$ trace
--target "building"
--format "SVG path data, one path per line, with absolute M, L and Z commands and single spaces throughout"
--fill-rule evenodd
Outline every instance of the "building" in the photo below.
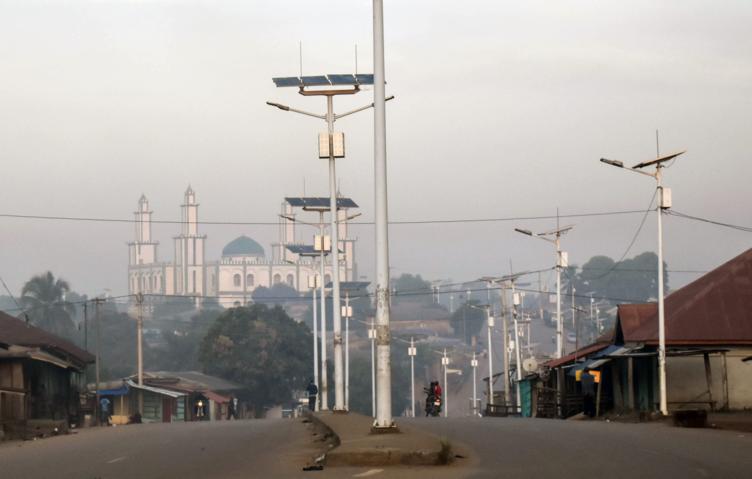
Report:
M 285 284 L 300 292 L 308 291 L 308 278 L 319 273 L 319 259 L 309 254 L 313 246 L 296 243 L 296 209 L 318 212 L 328 211 L 328 198 L 286 198 L 282 204 L 279 222 L 279 240 L 272 247 L 272 256 L 268 258 L 263 247 L 251 237 L 243 234 L 226 244 L 219 259 L 212 261 L 206 258 L 207 236 L 200 232 L 199 205 L 195 191 L 189 186 L 185 192 L 181 209 L 180 233 L 173 238 L 173 261 L 164 261 L 159 257 L 159 243 L 152 235 L 152 211 L 146 197 L 142 194 L 135 214 L 135 240 L 129 243 L 128 281 L 130 294 L 142 293 L 148 295 L 174 295 L 195 298 L 198 306 L 202 298 L 214 298 L 224 307 L 248 304 L 255 289 L 262 286 L 268 288 L 278 284 Z M 350 209 L 358 207 L 350 198 L 338 198 L 340 253 L 339 258 L 340 276 L 344 282 L 356 278 L 355 247 L 356 239 L 350 237 L 346 220 Z M 331 261 L 328 254 L 325 266 L 325 283 L 331 279 Z
M 64 430 L 72 423 L 80 423 L 81 394 L 85 389 L 84 372 L 86 365 L 94 362 L 94 356 L 61 338 L 0 311 L 0 430 L 8 436 L 28 437 L 37 434 L 44 434 L 55 429 Z
M 667 399 L 669 411 L 685 409 L 746 410 L 752 408 L 752 275 L 752 248 L 666 297 L 665 308 Z M 550 376 L 564 378 L 566 388 L 564 415 L 578 412 L 578 386 L 575 372 L 587 367 L 600 372 L 600 410 L 653 412 L 657 410 L 659 398 L 657 353 L 658 339 L 658 316 L 656 303 L 619 305 L 615 329 L 608 335 L 570 355 L 546 364 L 558 373 Z

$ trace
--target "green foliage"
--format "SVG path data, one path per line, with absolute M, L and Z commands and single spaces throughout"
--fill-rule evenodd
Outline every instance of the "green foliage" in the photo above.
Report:
M 72 318 L 75 313 L 74 306 L 65 300 L 65 295 L 71 290 L 68 282 L 56 277 L 49 271 L 33 277 L 23 286 L 20 301 L 21 306 L 25 309 L 32 324 L 64 338 L 73 339 L 75 335 L 75 326 Z
M 162 329 L 162 337 L 165 343 L 164 348 L 154 354 L 154 360 L 150 364 L 150 369 L 177 371 L 193 370 L 200 369 L 199 356 L 200 346 L 211 325 L 222 313 L 222 309 L 203 309 L 192 317 L 189 323 L 179 324 L 175 327 Z
M 312 352 L 310 347 L 313 338 L 308 328 L 290 318 L 280 306 L 270 308 L 264 305 L 256 304 L 249 307 L 232 308 L 223 312 L 212 325 L 199 347 L 199 360 L 205 371 L 243 385 L 251 391 L 249 399 L 259 415 L 264 407 L 284 403 L 292 399 L 293 390 L 303 389 L 311 375 Z
M 431 293 L 432 290 L 430 282 L 423 279 L 420 274 L 414 275 L 406 273 L 392 280 L 392 288 L 396 290 L 397 294 L 392 301 L 400 302 L 405 301 L 414 302 L 418 302 L 426 304 L 431 304 L 433 300 Z M 404 293 L 404 297 L 399 295 Z
M 268 288 L 261 286 L 257 287 L 252 294 L 252 298 L 255 303 L 264 304 L 283 304 L 290 300 L 299 298 L 299 293 L 292 287 L 284 283 L 278 283 Z
M 573 282 L 578 292 L 587 293 L 593 292 L 597 296 L 647 302 L 646 301 L 657 298 L 657 255 L 652 252 L 644 252 L 630 259 L 623 260 L 618 266 L 611 258 L 604 256 L 594 256 L 584 264 L 580 272 L 574 274 Z M 668 291 L 668 273 L 664 278 L 666 289 Z M 664 268 L 668 267 L 664 262 Z
M 455 332 L 455 336 L 461 338 L 468 344 L 470 344 L 472 336 L 478 335 L 485 319 L 486 312 L 478 308 L 480 302 L 476 300 L 471 300 L 465 303 L 453 313 L 450 319 L 450 323 Z

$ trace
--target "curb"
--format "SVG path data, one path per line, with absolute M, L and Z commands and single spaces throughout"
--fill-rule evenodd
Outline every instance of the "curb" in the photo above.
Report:
M 357 448 L 349 450 L 340 450 L 341 440 L 334 430 L 324 421 L 310 412 L 306 412 L 303 416 L 326 431 L 334 439 L 332 448 L 315 462 L 331 467 L 342 466 L 370 467 L 377 466 L 435 466 L 448 464 L 452 456 L 451 447 L 446 443 L 437 438 L 437 450 L 406 450 L 398 448 Z

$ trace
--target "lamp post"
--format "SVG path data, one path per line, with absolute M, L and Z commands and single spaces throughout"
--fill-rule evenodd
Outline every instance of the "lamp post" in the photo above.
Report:
M 415 418 L 415 382 L 414 363 L 414 359 L 417 353 L 417 351 L 414 345 L 414 340 L 411 336 L 410 342 L 410 346 L 408 349 L 408 355 L 410 356 L 411 364 L 411 417 Z
M 516 405 L 519 412 L 521 410 L 520 383 L 522 379 L 522 369 L 521 350 L 519 338 L 519 329 L 517 307 L 520 303 L 520 299 L 518 295 L 515 291 L 515 280 L 513 279 L 509 282 L 511 283 L 512 299 L 512 315 L 515 332 L 514 340 L 515 348 L 516 374 Z
M 494 325 L 494 318 L 491 314 L 490 305 L 486 305 L 482 307 L 479 307 L 468 303 L 469 306 L 476 309 L 484 310 L 486 314 L 487 330 L 488 356 L 489 382 L 487 404 L 494 404 L 493 375 L 493 353 L 492 332 Z M 504 342 L 504 347 L 506 350 L 506 339 Z M 505 366 L 506 368 L 506 361 Z
M 448 395 L 447 372 L 447 368 L 449 363 L 449 359 L 447 356 L 446 348 L 445 347 L 442 358 L 441 363 L 443 367 L 444 393 L 444 402 L 443 406 L 444 410 L 444 418 L 448 417 Z
M 371 343 L 371 369 L 372 403 L 372 417 L 376 418 L 376 383 L 375 360 L 375 347 L 376 331 L 374 325 L 374 320 L 372 316 L 370 327 L 368 331 L 368 336 Z
M 477 394 L 477 377 L 476 372 L 478 364 L 475 351 L 474 350 L 473 355 L 471 362 L 471 365 L 473 373 L 473 399 L 472 414 L 476 417 L 479 413 L 478 409 Z
M 540 233 L 534 233 L 529 230 L 515 228 L 515 231 L 533 237 L 539 238 L 555 245 L 557 260 L 556 266 L 557 278 L 557 324 L 556 337 L 557 341 L 556 358 L 561 358 L 563 355 L 563 323 L 561 313 L 561 270 L 568 265 L 568 260 L 566 252 L 561 252 L 560 240 L 561 236 L 571 230 L 575 226 L 571 225 L 559 228 L 558 224 L 556 229 Z
M 319 135 L 319 157 L 328 159 L 329 176 L 330 223 L 333 249 L 332 264 L 332 299 L 334 305 L 340 305 L 340 274 L 338 215 L 335 158 L 344 158 L 344 135 L 334 133 L 334 122 L 338 119 L 374 107 L 375 103 L 341 114 L 335 114 L 333 108 L 333 97 L 340 95 L 352 95 L 360 92 L 360 85 L 372 83 L 369 75 L 331 75 L 327 76 L 274 78 L 274 82 L 279 87 L 298 87 L 302 96 L 326 96 L 327 114 L 318 114 L 296 109 L 274 102 L 267 102 L 267 104 L 282 110 L 301 114 L 324 120 L 327 126 L 327 133 Z M 341 319 L 339 306 L 333 306 L 335 397 L 334 411 L 345 411 Z M 322 90 L 315 87 L 327 87 Z M 353 88 L 346 88 L 342 86 L 350 86 Z
M 345 319 L 345 375 L 344 379 L 345 399 L 345 410 L 349 410 L 349 326 L 352 315 L 352 308 L 349 303 L 349 291 L 345 291 L 345 304 L 342 308 L 342 315 Z
M 658 352 L 660 410 L 663 415 L 668 415 L 667 401 L 666 368 L 665 314 L 664 301 L 664 280 L 663 247 L 662 217 L 663 211 L 672 208 L 671 190 L 662 186 L 662 173 L 663 163 L 671 160 L 686 152 L 682 151 L 662 157 L 657 155 L 656 159 L 639 163 L 631 168 L 624 166 L 623 162 L 601 158 L 601 162 L 647 176 L 653 177 L 656 181 L 656 185 L 658 196 L 657 219 L 658 247 L 658 326 L 659 341 Z M 655 165 L 655 173 L 649 173 L 640 169 Z
M 315 274 L 308 277 L 308 284 L 312 294 L 312 301 L 313 323 L 312 327 L 313 337 L 313 359 L 314 383 L 320 388 L 318 365 L 319 361 L 318 344 L 318 336 L 317 303 L 317 297 L 316 290 L 319 285 L 319 277 Z M 320 405 L 320 398 L 318 394 L 315 406 L 315 411 L 319 411 Z

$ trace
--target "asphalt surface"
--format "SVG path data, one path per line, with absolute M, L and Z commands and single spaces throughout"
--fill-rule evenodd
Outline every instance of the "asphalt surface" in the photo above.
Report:
M 542 419 L 501 418 L 449 418 L 399 419 L 446 438 L 452 443 L 473 455 L 461 476 L 483 478 L 534 478 L 605 477 L 610 479 L 621 478 L 752 478 L 752 434 L 718 430 L 677 428 L 658 423 L 644 424 L 607 423 L 600 421 L 569 421 Z
M 268 419 L 262 420 L 149 424 L 83 430 L 77 434 L 32 441 L 6 443 L 0 446 L 0 478 L 5 479 L 92 479 L 209 478 L 300 477 L 303 465 L 323 446 L 314 443 L 310 427 L 299 420 Z
M 448 439 L 455 451 L 463 456 L 447 467 L 331 467 L 323 471 L 303 472 L 302 468 L 325 447 L 313 434 L 312 426 L 299 420 L 263 420 L 208 423 L 156 424 L 85 430 L 77 434 L 33 441 L 0 444 L 0 479 L 46 479 L 221 478 L 286 478 L 315 477 L 338 478 L 352 477 L 399 478 L 430 477 L 434 479 L 457 478 L 567 478 L 571 477 L 644 478 L 752 478 L 752 434 L 704 429 L 680 429 L 661 424 L 621 424 L 596 421 L 565 421 L 540 419 L 455 417 L 450 418 L 397 419 L 398 424 L 408 424 Z

